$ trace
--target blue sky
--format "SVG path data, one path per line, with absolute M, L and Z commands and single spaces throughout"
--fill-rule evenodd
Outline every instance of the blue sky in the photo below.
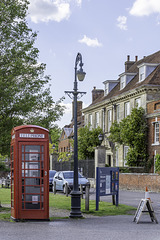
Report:
M 86 73 L 85 82 L 78 82 L 78 90 L 87 92 L 87 94 L 81 98 L 86 108 L 91 102 L 91 91 L 95 85 L 99 90 L 104 88 L 103 81 L 108 80 L 117 79 L 119 75 L 124 72 L 124 63 L 127 59 L 127 55 L 130 55 L 130 60 L 134 60 L 136 55 L 140 59 L 148 55 L 160 50 L 159 44 L 160 40 L 160 1 L 156 0 L 78 0 L 30 0 L 28 19 L 29 26 L 34 30 L 38 31 L 38 37 L 36 42 L 36 46 L 40 50 L 39 59 L 40 62 L 46 63 L 47 67 L 46 74 L 51 75 L 51 91 L 55 102 L 65 95 L 64 105 L 67 107 L 65 115 L 58 124 L 61 127 L 70 123 L 71 117 L 71 99 L 63 93 L 64 91 L 73 90 L 75 58 L 79 51 L 82 55 L 84 65 L 83 68 Z

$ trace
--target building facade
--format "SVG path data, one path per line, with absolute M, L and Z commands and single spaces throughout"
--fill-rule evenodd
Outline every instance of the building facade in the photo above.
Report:
M 74 132 L 74 104 L 72 101 L 72 116 L 71 123 L 67 125 L 64 126 L 62 130 L 62 133 L 59 140 L 58 151 L 61 152 L 73 152 L 73 148 L 71 142 L 72 138 L 73 140 Z M 83 102 L 81 101 L 77 101 L 77 127 L 79 128 L 84 126 L 84 116 L 82 114 L 82 108 Z
M 134 61 L 130 61 L 130 56 L 127 57 L 127 61 L 125 63 L 125 71 L 119 75 L 118 79 L 114 80 L 107 80 L 103 82 L 104 86 L 104 90 L 99 90 L 94 87 L 92 94 L 92 102 L 87 108 L 83 109 L 84 116 L 85 120 L 85 125 L 89 124 L 91 128 L 95 128 L 98 126 L 102 127 L 105 137 L 103 143 L 106 149 L 106 159 L 105 157 L 106 164 L 113 166 L 126 166 L 126 162 L 125 158 L 128 150 L 128 146 L 122 145 L 117 148 L 114 152 L 114 157 L 111 144 L 107 139 L 109 135 L 111 126 L 114 121 L 120 122 L 124 118 L 131 113 L 132 108 L 137 107 L 143 107 L 145 111 L 148 122 L 149 129 L 148 140 L 148 151 L 149 155 L 153 158 L 156 153 L 160 153 L 159 144 L 159 135 L 160 105 L 157 104 L 160 102 L 160 51 L 157 52 L 144 58 L 139 61 L 137 55 Z M 157 139 L 155 140 L 155 131 L 156 133 Z

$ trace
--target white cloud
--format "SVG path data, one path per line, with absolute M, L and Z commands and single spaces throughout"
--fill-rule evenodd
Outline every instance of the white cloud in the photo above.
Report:
M 136 0 L 133 5 L 129 12 L 130 12 L 131 15 L 138 16 L 148 16 L 153 13 L 160 13 L 160 1 L 158 0 Z
M 70 6 L 70 0 L 66 1 L 62 0 L 32 0 L 30 1 L 29 10 L 29 16 L 32 22 L 36 23 L 40 22 L 44 22 L 53 21 L 59 22 L 70 17 L 71 13 Z
M 83 43 L 90 47 L 101 47 L 102 45 L 98 40 L 97 38 L 93 39 L 90 38 L 85 35 L 84 36 L 82 39 L 78 40 L 78 42 Z
M 127 17 L 123 16 L 119 16 L 117 19 L 117 23 L 118 21 L 117 26 L 122 30 L 127 30 L 127 23 L 126 25 L 127 21 Z
M 80 6 L 81 6 L 82 2 L 82 0 L 76 0 L 77 5 Z

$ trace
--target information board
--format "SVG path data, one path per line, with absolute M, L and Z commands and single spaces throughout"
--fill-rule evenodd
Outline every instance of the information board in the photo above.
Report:
M 154 222 L 158 223 L 158 222 L 155 215 L 153 208 L 151 204 L 151 201 L 148 199 L 141 199 L 141 200 L 138 207 L 134 217 L 134 220 L 133 221 L 137 223 L 139 223 L 140 218 L 143 212 L 148 212 L 150 216 L 152 222 Z
M 105 196 L 109 195 L 116 196 L 116 206 L 118 206 L 119 190 L 119 168 L 110 167 L 106 167 L 100 168 L 102 167 L 97 167 L 96 182 L 96 210 L 100 209 L 99 208 L 99 197 L 101 196 Z

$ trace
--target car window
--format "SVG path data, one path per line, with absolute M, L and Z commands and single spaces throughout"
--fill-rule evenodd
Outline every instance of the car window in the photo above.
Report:
M 59 175 L 60 178 L 64 178 L 63 177 L 62 171 Z
M 63 174 L 65 179 L 72 179 L 74 176 L 74 172 L 64 172 Z
M 58 177 L 58 173 L 56 173 L 54 177 L 55 178 L 57 179 Z
M 78 178 L 84 178 L 79 172 L 78 174 Z

